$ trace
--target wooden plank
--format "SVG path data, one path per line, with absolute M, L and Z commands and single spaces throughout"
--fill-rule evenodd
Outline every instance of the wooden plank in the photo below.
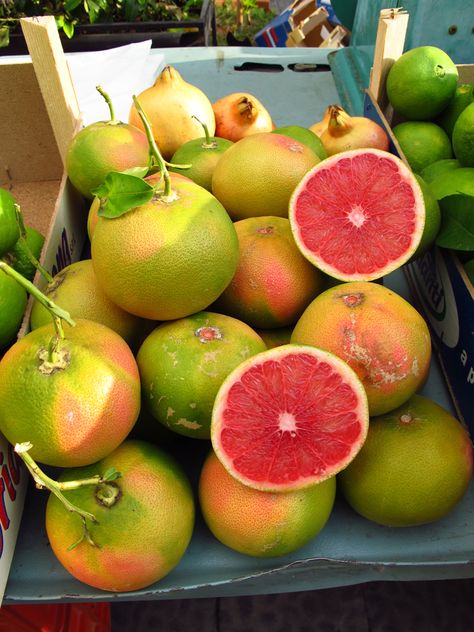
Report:
M 74 134 L 80 115 L 80 111 L 78 102 L 61 42 L 53 15 L 44 17 L 22 18 L 20 22 L 43 98 L 48 112 L 58 149 L 64 164 L 68 146 Z
M 403 52 L 409 15 L 405 10 L 393 8 L 394 9 L 385 9 L 380 12 L 379 21 L 375 45 L 374 58 L 373 64 L 370 75 L 369 90 L 383 111 L 388 121 L 391 122 L 393 112 L 386 96 L 385 85 L 387 73 L 394 62 Z

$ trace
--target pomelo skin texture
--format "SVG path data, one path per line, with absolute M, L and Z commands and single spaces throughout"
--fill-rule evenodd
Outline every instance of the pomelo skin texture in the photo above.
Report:
M 226 378 L 219 390 L 214 405 L 211 426 L 211 442 L 216 455 L 230 474 L 243 484 L 258 490 L 284 492 L 305 488 L 328 479 L 343 469 L 356 455 L 365 439 L 369 422 L 367 400 L 363 385 L 349 366 L 335 355 L 311 346 L 287 344 L 262 352 L 243 362 Z
M 301 254 L 294 240 L 288 218 L 267 216 L 245 219 L 234 223 L 239 241 L 240 256 L 236 272 L 231 282 L 220 296 L 214 305 L 216 310 L 242 320 L 253 327 L 267 328 L 282 327 L 294 324 L 311 300 L 323 289 L 325 276 Z
M 414 175 L 399 158 L 385 151 L 374 149 L 359 149 L 340 153 L 326 159 L 311 169 L 296 187 L 290 199 L 289 216 L 294 238 L 303 255 L 316 266 L 330 276 L 343 281 L 369 281 L 377 279 L 398 268 L 409 260 L 418 246 L 422 237 L 425 219 L 425 210 L 422 191 Z
M 352 507 L 363 516 L 382 525 L 396 527 L 408 527 L 433 522 L 442 518 L 452 511 L 465 494 L 473 474 L 473 450 L 468 432 L 456 418 L 436 403 L 420 395 L 414 395 L 405 404 L 388 414 L 371 418 L 366 442 L 357 456 L 344 472 L 338 475 L 339 486 L 343 495 Z
M 127 123 L 106 121 L 100 121 L 89 125 L 78 132 L 73 138 L 68 148 L 66 159 L 66 171 L 73 186 L 85 197 L 89 199 L 94 197 L 92 191 L 104 181 L 108 173 L 114 171 L 123 171 L 137 167 L 146 168 L 149 163 L 149 144 L 145 133 L 136 127 Z
M 200 505 L 206 524 L 217 539 L 229 548 L 246 555 L 265 558 L 281 556 L 297 550 L 318 535 L 328 520 L 334 504 L 336 489 L 336 477 L 331 477 L 320 483 L 304 489 L 282 493 L 260 491 L 242 484 L 228 473 L 215 454 L 210 452 L 204 463 L 199 480 L 199 495 Z
M 83 533 L 82 521 L 79 515 L 68 512 L 55 495 L 50 495 L 46 509 L 46 531 L 53 551 L 60 562 L 74 577 L 88 585 L 107 591 L 120 592 L 139 590 L 159 581 L 179 563 L 189 544 L 194 526 L 195 508 L 191 487 L 181 467 L 170 456 L 150 443 L 134 440 L 127 440 L 100 462 L 83 468 L 65 470 L 61 475 L 60 480 L 77 480 L 105 473 L 108 468 L 114 468 L 122 475 L 104 488 L 118 494 L 110 507 L 102 501 L 103 487 L 90 485 L 64 494 L 75 505 L 95 515 L 98 524 L 88 523 L 89 532 L 97 546 L 93 546 L 84 539 L 72 549 L 67 548 L 80 540 Z
M 136 208 L 117 218 L 111 219 L 99 216 L 94 232 L 91 247 L 93 265 L 99 283 L 111 300 L 130 313 L 152 320 L 171 320 L 186 316 L 206 308 L 218 297 L 232 279 L 236 269 L 239 255 L 237 235 L 232 222 L 223 206 L 207 191 L 195 183 L 181 179 L 173 182 L 172 190 L 177 198 L 170 202 L 156 195 L 150 203 Z
M 60 467 L 71 467 L 87 465 L 100 459 L 117 447 L 126 437 L 137 419 L 140 408 L 140 382 L 137 364 L 129 347 L 119 335 L 105 326 L 91 321 L 78 319 L 74 327 L 65 326 L 65 340 L 60 342 L 58 353 L 60 365 L 53 368 L 48 362 L 48 347 L 55 332 L 52 324 L 43 326 L 22 337 L 7 351 L 0 362 L 0 430 L 11 443 L 31 442 L 33 446 L 29 453 L 34 460 L 49 465 Z
M 249 357 L 266 349 L 266 345 L 257 333 L 245 323 L 226 315 L 203 311 L 185 318 L 160 324 L 145 338 L 137 354 L 137 359 L 146 406 L 156 419 L 167 428 L 183 435 L 204 439 L 210 439 L 210 424 L 214 399 L 223 380 L 236 366 Z
M 137 341 L 145 324 L 143 320 L 125 311 L 113 303 L 103 291 L 97 281 L 91 259 L 85 259 L 73 263 L 59 271 L 44 290 L 44 294 L 50 299 L 70 313 L 73 319 L 81 318 L 96 321 L 114 330 L 130 345 Z M 30 322 L 31 328 L 35 329 L 52 321 L 49 311 L 39 302 L 35 300 L 31 313 Z
M 320 162 L 320 158 L 307 146 L 290 137 L 272 132 L 261 132 L 241 139 L 228 148 L 218 162 L 214 170 L 212 180 L 212 192 L 224 206 L 234 221 L 257 216 L 270 216 L 288 217 L 288 204 L 292 191 L 307 171 Z
M 387 412 L 402 404 L 424 384 L 428 374 L 431 356 L 431 340 L 426 322 L 416 309 L 395 292 L 377 283 L 365 282 L 353 282 L 337 285 L 323 292 L 310 304 L 294 327 L 291 339 L 292 343 L 309 344 L 329 351 L 337 355 L 350 365 L 360 378 L 366 390 L 371 416 Z

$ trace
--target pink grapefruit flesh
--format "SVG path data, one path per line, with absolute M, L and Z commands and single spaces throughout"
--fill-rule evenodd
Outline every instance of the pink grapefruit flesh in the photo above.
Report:
M 265 491 L 286 491 L 305 488 L 333 476 L 349 464 L 361 448 L 366 438 L 369 420 L 367 398 L 361 381 L 347 364 L 335 355 L 312 346 L 288 344 L 262 352 L 243 362 L 226 378 L 218 392 L 213 409 L 211 428 L 211 439 L 215 453 L 228 472 L 245 485 Z
M 358 149 L 340 153 L 330 157 L 312 168 L 296 187 L 290 200 L 289 217 L 294 237 L 303 255 L 316 266 L 331 276 L 343 281 L 368 281 L 378 279 L 403 265 L 414 253 L 422 237 L 425 219 L 425 209 L 421 189 L 412 172 L 399 158 L 385 151 L 374 149 Z

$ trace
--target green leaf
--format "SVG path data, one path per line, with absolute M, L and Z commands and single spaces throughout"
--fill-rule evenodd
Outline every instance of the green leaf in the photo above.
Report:
M 9 27 L 7 26 L 0 26 L 0 48 L 9 46 Z
M 439 201 L 442 217 L 441 227 L 436 239 L 436 244 L 441 247 L 455 250 L 474 251 L 474 196 L 462 194 L 456 194 L 445 197 Z
M 139 178 L 142 178 L 148 174 L 149 168 L 147 167 L 132 167 L 132 168 L 125 170 L 119 173 L 122 173 L 135 176 Z
M 103 184 L 92 191 L 93 195 L 99 197 L 101 202 L 99 216 L 110 218 L 114 218 L 119 217 L 134 208 L 148 202 L 152 199 L 154 192 L 153 186 L 149 184 L 139 177 L 125 173 L 115 172 L 111 172 L 107 176 Z
M 82 0 L 66 0 L 64 3 L 64 9 L 68 12 L 74 11 L 78 6 L 82 4 Z
M 69 22 L 65 19 L 63 26 L 63 30 L 66 36 L 70 39 L 73 37 L 74 33 L 74 24 L 73 22 Z

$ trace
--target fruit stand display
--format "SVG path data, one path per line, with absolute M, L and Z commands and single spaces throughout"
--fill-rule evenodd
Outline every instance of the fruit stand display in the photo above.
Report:
M 274 328 L 294 326 L 294 315 L 287 321 L 278 313 L 279 294 L 265 321 L 251 321 L 261 338 L 244 322 L 240 322 L 230 349 L 242 343 L 241 358 L 246 358 L 238 366 L 226 368 L 228 379 L 218 387 L 216 400 L 205 391 L 211 389 L 212 375 L 209 373 L 205 388 L 188 372 L 179 375 L 178 367 L 183 347 L 171 346 L 185 335 L 190 320 L 193 328 L 192 340 L 206 345 L 222 338 L 229 316 L 222 316 L 217 325 L 209 326 L 205 310 L 222 307 L 223 313 L 234 314 L 250 322 L 244 304 L 253 298 L 232 294 L 232 277 L 239 261 L 245 261 L 242 249 L 238 258 L 227 216 L 202 186 L 199 204 L 192 207 L 193 224 L 201 221 L 201 199 L 207 211 L 202 252 L 211 245 L 211 282 L 190 284 L 193 303 L 187 315 L 181 304 L 192 299 L 174 298 L 175 287 L 169 280 L 144 309 L 139 298 L 156 282 L 151 268 L 138 292 L 124 291 L 122 278 L 110 273 L 123 266 L 124 274 L 130 250 L 124 245 L 134 229 L 133 215 L 118 202 L 116 183 L 107 177 L 105 184 L 81 183 L 84 198 L 93 190 L 108 217 L 121 217 L 114 230 L 113 248 L 108 233 L 115 220 L 100 217 L 93 203 L 88 214 L 83 208 L 75 215 L 74 230 L 80 231 L 86 249 L 75 253 L 73 260 L 93 258 L 97 278 L 107 277 L 114 303 L 143 319 L 137 324 L 142 333 L 137 357 L 148 413 L 164 420 L 153 439 L 171 455 L 171 459 L 143 445 L 120 446 L 137 404 L 137 375 L 120 336 L 103 332 L 92 323 L 76 325 L 79 337 L 101 340 L 103 349 L 114 354 L 114 368 L 106 374 L 109 384 L 122 379 L 117 373 L 127 372 L 126 393 L 123 382 L 116 401 L 128 403 L 111 412 L 123 421 L 123 428 L 113 425 L 117 451 L 113 460 L 100 453 L 102 437 L 85 445 L 85 453 L 94 451 L 90 461 L 78 448 L 67 455 L 67 463 L 79 467 L 60 479 L 66 485 L 76 476 L 97 481 L 92 463 L 101 459 L 100 489 L 96 497 L 105 507 L 121 502 L 117 479 L 131 477 L 135 462 L 146 463 L 146 471 L 132 481 L 119 525 L 100 513 L 117 548 L 108 558 L 127 572 L 117 575 L 101 569 L 103 589 L 95 587 L 101 548 L 110 546 L 106 541 L 97 547 L 94 538 L 104 537 L 93 526 L 87 529 L 88 511 L 96 511 L 86 492 L 76 490 L 68 497 L 82 503 L 83 530 L 77 516 L 65 514 L 54 485 L 55 500 L 48 501 L 48 491 L 37 491 L 31 483 L 5 594 L 4 604 L 102 601 L 111 598 L 124 601 L 261 594 L 342 586 L 366 581 L 472 578 L 474 490 L 472 477 L 472 447 L 465 428 L 454 418 L 457 413 L 436 356 L 430 354 L 430 336 L 424 319 L 412 307 L 413 300 L 402 265 L 413 255 L 421 240 L 426 207 L 421 189 L 407 166 L 386 149 L 395 142 L 388 128 L 388 134 L 369 149 L 351 149 L 352 173 L 347 173 L 350 192 L 358 187 L 358 181 L 370 182 L 371 175 L 380 169 L 392 183 L 371 200 L 377 210 L 381 196 L 393 196 L 393 191 L 403 190 L 403 206 L 411 226 L 411 237 L 399 247 L 394 236 L 388 254 L 384 248 L 375 270 L 365 269 L 360 279 L 351 262 L 336 264 L 330 251 L 315 247 L 304 226 L 310 198 L 312 208 L 321 213 L 314 191 L 327 193 L 327 209 L 334 209 L 334 196 L 344 197 L 347 193 L 326 187 L 327 179 L 346 167 L 340 153 L 323 159 L 313 152 L 310 157 L 304 145 L 280 132 L 287 125 L 307 128 L 322 119 L 329 104 L 340 102 L 336 85 L 328 64 L 328 50 L 291 49 L 283 53 L 270 49 L 152 49 L 148 64 L 157 64 L 162 54 L 169 70 L 163 70 L 162 82 L 169 81 L 175 71 L 180 78 L 205 94 L 211 102 L 241 90 L 236 107 L 240 114 L 249 112 L 249 94 L 266 104 L 271 116 L 261 137 L 265 141 L 251 148 L 258 133 L 223 149 L 235 178 L 241 178 L 242 200 L 230 195 L 227 206 L 234 222 L 242 227 L 238 238 L 251 242 L 249 227 L 262 218 L 251 215 L 269 187 L 258 188 L 264 164 L 246 174 L 238 149 L 248 147 L 252 156 L 262 152 L 263 143 L 283 157 L 298 146 L 302 165 L 296 159 L 291 165 L 298 183 L 292 183 L 289 220 L 282 221 L 280 232 L 263 223 L 259 234 L 275 234 L 281 245 L 286 240 L 283 224 L 289 224 L 306 262 L 301 264 L 301 276 L 309 279 L 301 293 L 320 293 L 291 334 L 291 345 L 268 343 L 269 350 L 262 350 L 263 331 L 271 321 Z M 372 519 L 363 508 L 365 500 L 352 496 L 351 476 L 357 477 L 357 453 L 370 433 L 382 432 L 391 423 L 390 412 L 404 402 L 397 401 L 402 389 L 416 394 L 412 410 L 427 410 L 445 425 L 450 447 L 463 455 L 453 476 L 459 487 L 455 504 L 443 505 L 423 521 L 418 517 Z M 327 393 L 329 419 L 340 414 L 343 400 L 351 413 L 343 413 L 334 427 L 329 424 L 318 471 L 288 473 L 296 468 L 280 453 L 285 467 L 270 468 L 264 477 L 257 466 L 235 457 L 235 448 L 253 440 L 238 428 L 238 418 L 248 414 L 242 407 L 236 383 L 245 390 L 248 384 L 261 385 L 245 393 L 258 411 L 263 398 L 262 412 L 281 397 L 275 366 L 285 377 L 301 374 L 302 391 L 288 394 L 287 411 L 279 415 L 280 429 L 288 440 L 298 435 L 291 410 L 298 402 L 314 402 L 323 408 L 320 393 Z M 377 322 L 394 361 L 414 367 L 399 388 L 392 388 L 395 381 L 388 378 L 383 398 L 334 352 L 321 348 L 338 336 L 330 327 L 314 332 L 312 322 L 338 298 L 338 283 L 321 293 L 320 280 L 307 271 L 307 260 L 331 276 L 341 274 L 353 290 L 340 301 L 340 310 L 350 313 L 360 302 L 367 302 L 367 335 L 374 333 L 372 303 L 386 302 L 383 319 Z M 166 548 L 170 564 L 157 581 L 127 582 L 127 573 L 140 572 L 140 540 L 151 542 L 150 517 L 139 504 L 150 488 L 142 481 L 158 480 L 157 470 L 166 471 L 166 489 L 155 503 L 167 502 L 165 513 L 173 538 L 159 543 Z M 294 535 L 281 531 L 277 541 L 258 541 L 263 529 L 251 531 L 264 498 L 282 501 L 279 509 L 299 520 L 295 546 Z M 57 213 L 47 241 L 42 264 L 52 272 L 58 250 L 64 246 L 64 222 L 75 212 L 74 198 L 77 195 L 69 180 L 61 189 L 61 213 Z M 179 410 L 180 399 L 163 407 L 161 385 L 177 375 L 174 388 L 200 393 L 195 417 Z M 54 453 L 64 449 L 53 436 L 43 444 L 42 433 L 36 434 L 32 454 L 53 475 L 63 466 Z M 231 520 L 246 509 L 248 522 L 238 536 L 235 531 L 226 544 L 232 528 L 216 518 L 215 507 L 229 501 L 225 514 Z M 138 100 L 133 101 L 161 172 L 167 171 Z M 82 582 L 67 570 L 70 549 L 74 554 L 87 548 L 88 562 L 80 562 Z M 102 377 L 78 376 L 63 387 L 68 398 L 83 380 L 91 394 Z M 170 182 L 184 199 L 191 186 L 178 168 L 171 166 Z M 336 212 L 327 226 L 333 244 L 347 237 L 347 227 L 338 227 Z M 133 194 L 139 194 L 143 208 L 153 202 L 150 192 L 157 180 L 141 183 Z M 184 360 L 206 367 L 211 353 L 203 353 L 197 359 L 185 347 Z M 168 366 L 161 375 L 151 366 L 159 353 L 170 357 Z M 152 577 L 160 563 L 148 550 L 145 577 Z M 259 446 L 261 462 L 273 462 L 271 443 Z M 231 187 L 225 172 L 218 177 L 224 199 Z M 150 334 L 146 320 L 169 321 Z M 143 520 L 142 532 L 131 537 L 129 531 L 137 520 Z M 360 208 L 351 214 L 353 225 L 364 224 Z M 172 215 L 173 228 L 184 231 L 181 215 Z M 137 274 L 126 277 L 126 290 L 139 283 Z M 339 475 L 345 498 L 335 493 L 335 475 Z M 176 147 L 166 147 L 165 159 L 173 164 Z M 402 358 L 396 344 L 401 336 L 407 345 Z M 74 156 L 71 150 L 65 162 L 74 174 Z M 18 400 L 18 392 L 3 390 L 3 397 Z M 45 346 L 43 327 L 32 332 Z M 244 194 L 243 183 L 255 183 L 255 190 Z M 14 375 L 15 357 L 3 376 Z M 282 499 L 298 500 L 298 512 Z M 219 132 L 209 122 L 208 138 Z M 333 119 L 341 118 L 341 108 L 333 108 Z M 169 261 L 165 250 L 161 264 L 164 271 Z M 50 363 L 58 350 L 55 346 L 46 359 Z M 193 516 L 192 497 L 200 501 Z M 378 123 L 385 123 L 375 102 Z M 103 405 L 98 391 L 95 412 Z M 283 174 L 289 159 L 279 162 Z M 230 498 L 241 499 L 242 504 L 231 505 Z M 39 473 L 26 458 L 32 473 Z M 14 433 L 5 420 L 3 428 Z M 276 519 L 269 509 L 268 521 Z M 206 438 L 211 437 L 214 455 Z M 318 519 L 311 512 L 318 506 Z M 268 173 L 266 185 L 275 174 Z M 165 290 L 173 297 L 166 301 Z

